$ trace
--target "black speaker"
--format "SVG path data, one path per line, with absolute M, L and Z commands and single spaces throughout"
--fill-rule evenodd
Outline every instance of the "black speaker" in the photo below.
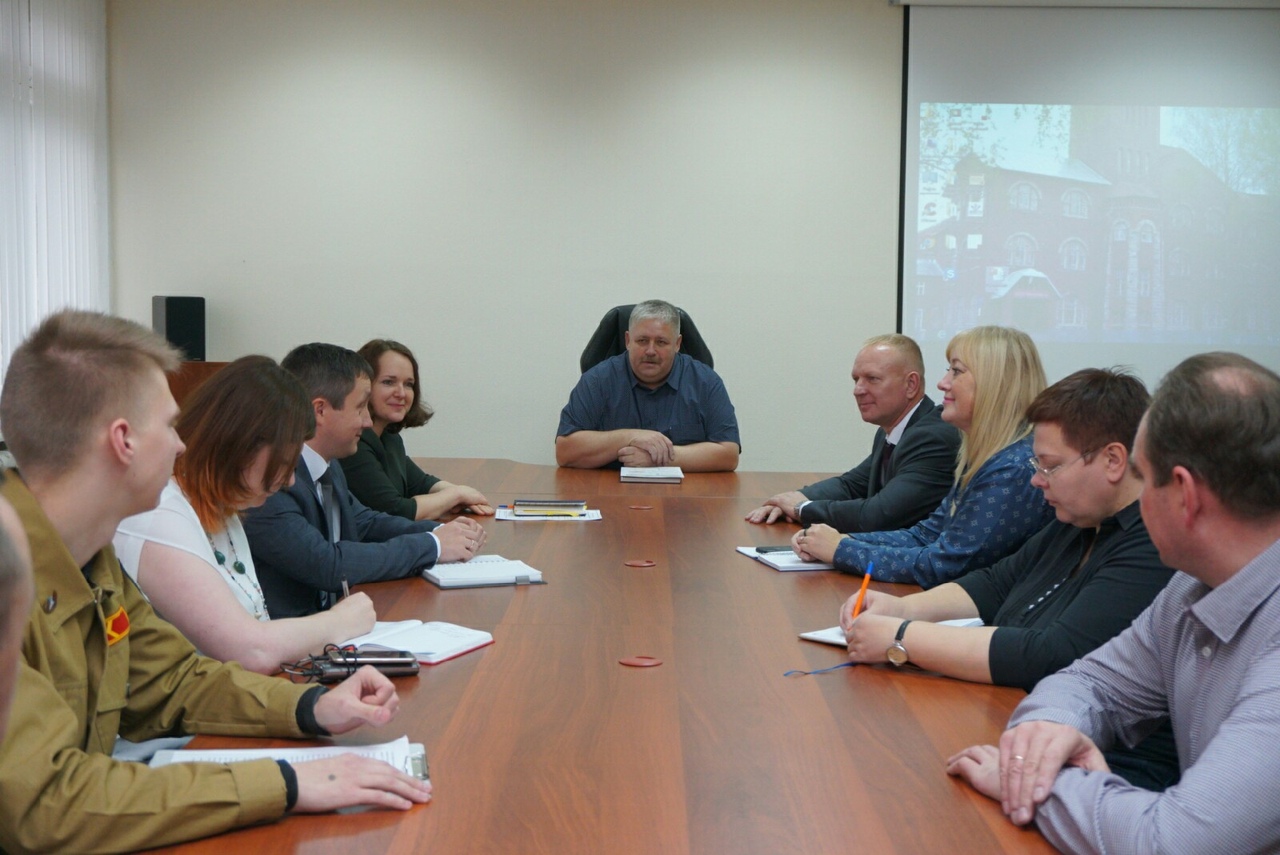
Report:
M 154 330 L 165 337 L 174 346 L 182 350 L 187 361 L 206 361 L 205 316 L 205 298 L 185 296 L 153 296 L 152 309 Z

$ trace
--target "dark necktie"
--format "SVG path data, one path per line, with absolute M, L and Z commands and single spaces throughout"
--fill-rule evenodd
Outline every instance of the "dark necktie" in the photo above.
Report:
M 331 470 L 327 469 L 317 480 L 322 500 L 322 511 L 327 521 L 329 539 L 330 543 L 337 543 L 340 538 L 340 515 L 334 490 Z M 320 591 L 318 595 L 318 602 L 320 610 L 326 610 L 332 607 L 340 598 L 340 592 Z
M 892 456 L 895 445 L 890 443 L 886 442 L 883 448 L 879 463 L 879 482 L 882 488 L 889 478 L 889 473 Z
M 340 515 L 334 490 L 331 470 L 327 469 L 318 479 L 324 512 L 328 523 L 328 531 L 330 543 L 337 543 L 340 539 Z

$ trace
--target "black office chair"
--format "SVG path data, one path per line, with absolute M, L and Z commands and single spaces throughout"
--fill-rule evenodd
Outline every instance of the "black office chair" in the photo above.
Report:
M 580 357 L 580 368 L 583 373 L 600 362 L 625 350 L 625 334 L 628 330 L 630 316 L 635 304 L 614 307 L 605 314 Z M 682 339 L 680 351 L 704 363 L 709 367 L 714 367 L 713 357 L 692 319 L 684 310 L 677 307 L 681 320 L 681 335 Z

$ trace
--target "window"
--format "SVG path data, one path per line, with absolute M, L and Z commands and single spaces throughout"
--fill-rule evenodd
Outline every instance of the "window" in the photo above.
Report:
M 1087 255 L 1087 248 L 1082 240 L 1072 238 L 1064 242 L 1060 250 L 1061 265 L 1064 270 L 1075 271 L 1086 271 Z
M 1037 211 L 1040 193 L 1032 184 L 1022 181 L 1012 185 L 1009 190 L 1010 207 L 1015 210 L 1026 211 Z
M 0 164 L 0 313 L 0 380 L 12 353 L 35 325 L 49 313 L 68 306 L 106 311 L 110 306 L 110 269 L 107 240 L 106 15 L 104 3 L 60 3 L 20 0 L 0 4 L 0 55 L 4 55 L 6 96 L 0 99 L 0 121 L 9 155 Z
M 1033 238 L 1023 233 L 1010 237 L 1006 244 L 1010 266 L 1014 268 L 1034 267 L 1037 247 Z
M 1062 212 L 1064 216 L 1075 218 L 1087 218 L 1089 214 L 1089 199 L 1086 193 L 1077 189 L 1072 189 L 1063 194 L 1062 201 Z
M 1066 297 L 1057 305 L 1057 327 L 1087 327 L 1086 309 L 1082 301 L 1075 297 Z

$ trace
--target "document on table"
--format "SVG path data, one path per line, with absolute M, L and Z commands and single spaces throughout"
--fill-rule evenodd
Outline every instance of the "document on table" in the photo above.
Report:
M 631 467 L 623 466 L 620 470 L 620 482 L 678 484 L 682 482 L 684 475 L 681 468 L 677 466 L 669 467 Z
M 439 563 L 424 571 L 424 577 L 441 588 L 459 588 L 492 586 L 540 584 L 544 583 L 541 572 L 518 560 L 509 560 L 497 555 L 481 555 L 464 562 Z
M 515 499 L 509 507 L 516 517 L 561 516 L 584 516 L 588 509 L 586 500 L 558 499 Z
M 400 650 L 412 652 L 419 662 L 432 665 L 451 659 L 492 643 L 494 639 L 489 632 L 440 621 L 405 620 L 390 622 L 377 622 L 373 631 L 365 635 L 343 642 L 342 646 L 369 647 L 391 650 Z
M 517 516 L 511 508 L 500 506 L 495 510 L 495 519 L 500 520 L 526 522 L 561 521 L 569 521 L 573 522 L 584 521 L 594 521 L 603 519 L 600 509 L 587 509 L 582 515 L 569 515 Z
M 843 629 L 839 625 L 826 629 L 800 633 L 798 638 L 842 647 L 846 647 L 847 643 Z M 984 625 L 980 618 L 972 618 L 968 619 L 956 619 L 940 621 L 938 625 L 965 627 L 979 627 Z
M 759 561 L 776 570 L 784 572 L 820 570 L 831 570 L 835 569 L 833 564 L 824 562 L 807 562 L 803 560 L 791 550 L 781 551 L 761 552 L 754 546 L 737 547 L 737 552 Z
M 155 767 L 184 762 L 234 763 L 258 759 L 283 760 L 292 764 L 350 754 L 378 759 L 423 780 L 430 780 L 425 750 L 423 744 L 410 742 L 403 736 L 394 741 L 375 745 L 355 746 L 340 746 L 336 745 L 300 748 L 175 750 L 163 750 L 156 753 L 148 765 Z

